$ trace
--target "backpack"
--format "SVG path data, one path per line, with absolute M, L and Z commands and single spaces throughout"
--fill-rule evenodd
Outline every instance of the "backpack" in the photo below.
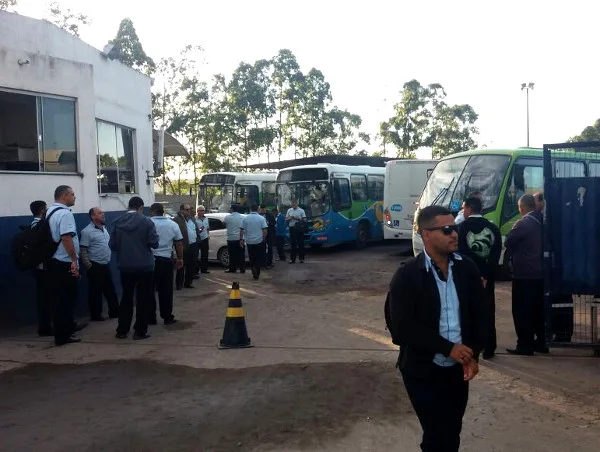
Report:
M 30 270 L 34 269 L 44 262 L 52 258 L 59 245 L 59 242 L 54 242 L 50 229 L 49 220 L 56 211 L 65 209 L 60 207 L 52 211 L 47 217 L 42 219 L 30 228 L 25 228 L 12 239 L 11 246 L 13 257 L 16 267 L 22 270 Z

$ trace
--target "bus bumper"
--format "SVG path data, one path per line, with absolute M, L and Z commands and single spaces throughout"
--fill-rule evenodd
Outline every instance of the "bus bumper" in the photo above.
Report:
M 383 225 L 383 234 L 385 240 L 392 239 L 408 240 L 411 239 L 412 230 L 399 229 Z

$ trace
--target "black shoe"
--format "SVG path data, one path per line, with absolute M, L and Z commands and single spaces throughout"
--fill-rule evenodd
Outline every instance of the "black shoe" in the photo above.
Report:
M 236 273 L 236 270 L 226 270 L 225 273 Z
M 72 343 L 77 343 L 81 342 L 81 339 L 78 337 L 74 335 L 71 336 L 65 340 L 55 341 L 55 345 L 57 346 L 61 346 Z
M 208 274 L 211 272 L 207 270 L 204 270 L 200 272 L 203 274 Z
M 89 324 L 86 322 L 82 322 L 84 323 L 75 323 L 74 328 L 74 332 L 78 332 L 82 330 L 88 326 Z
M 482 356 L 484 359 L 489 360 L 495 357 L 495 352 L 484 352 L 482 355 Z
M 89 319 L 92 321 L 97 322 L 101 322 L 106 320 L 106 318 L 101 315 L 99 316 L 94 316 Z
M 157 325 L 157 319 L 155 318 L 153 318 L 148 321 L 148 325 Z
M 116 333 L 115 337 L 118 339 L 125 339 L 127 338 L 127 334 L 125 333 Z
M 170 325 L 174 324 L 178 322 L 175 318 L 171 318 L 169 319 L 165 319 L 164 321 L 164 325 Z
M 147 333 L 145 334 L 141 334 L 135 333 L 133 337 L 134 340 L 142 340 L 147 339 L 151 337 L 151 335 Z
M 183 286 L 185 287 L 184 288 L 192 289 L 196 287 L 191 284 L 187 284 Z
M 176 289 L 177 291 L 182 290 L 182 286 L 176 286 Z
M 536 346 L 534 349 L 535 353 L 546 354 L 550 353 L 550 349 L 548 347 L 544 346 Z
M 534 352 L 533 351 L 523 350 L 518 348 L 510 349 L 512 348 L 507 348 L 506 350 L 509 354 L 516 355 L 529 356 L 533 356 L 534 354 Z
M 299 261 L 301 264 L 304 263 L 304 259 L 300 259 Z
M 38 332 L 38 336 L 43 337 L 47 337 L 54 336 L 54 333 L 52 329 L 39 329 Z
M 256 280 L 260 279 L 259 278 L 259 275 L 253 275 L 253 279 Z

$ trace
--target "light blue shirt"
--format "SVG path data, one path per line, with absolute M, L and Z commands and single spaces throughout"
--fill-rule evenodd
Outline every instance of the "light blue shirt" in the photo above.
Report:
M 227 241 L 240 241 L 240 230 L 243 218 L 241 214 L 237 212 L 233 212 L 225 217 L 224 221 L 226 225 L 227 233 Z
M 194 220 L 189 218 L 186 222 L 188 233 L 188 237 L 189 243 L 190 245 L 196 243 L 197 239 L 196 225 Z
M 207 217 L 202 218 L 204 219 L 198 218 L 196 218 L 196 226 L 197 224 L 199 231 L 202 227 L 203 228 L 200 233 L 200 240 L 204 240 L 208 238 L 209 238 L 209 221 Z
M 460 320 L 459 300 L 453 278 L 453 272 L 452 268 L 454 264 L 453 260 L 449 260 L 448 275 L 446 281 L 441 280 L 436 270 L 430 257 L 424 251 L 425 259 L 425 263 L 427 270 L 433 273 L 436 283 L 441 303 L 440 310 L 439 332 L 441 336 L 453 343 L 458 344 L 462 343 Z M 443 367 L 449 367 L 457 364 L 457 361 L 438 352 L 434 357 L 434 363 Z M 462 260 L 459 254 L 454 253 L 453 258 L 457 260 Z
M 88 251 L 88 256 L 90 260 L 96 263 L 104 265 L 108 264 L 111 259 L 111 252 L 109 245 L 110 235 L 104 226 L 98 227 L 93 223 L 91 221 L 81 232 L 80 246 L 86 247 Z
M 49 225 L 54 242 L 59 243 L 57 250 L 53 256 L 53 258 L 62 262 L 71 263 L 71 258 L 67 253 L 60 237 L 67 234 L 72 235 L 77 261 L 79 257 L 79 242 L 75 220 L 70 208 L 63 204 L 59 203 L 53 203 L 48 209 L 46 216 L 47 217 L 55 210 L 60 207 L 64 208 L 53 214 L 49 221 Z
M 259 244 L 263 242 L 263 230 L 268 228 L 268 226 L 265 218 L 256 212 L 252 212 L 244 218 L 242 222 L 241 227 L 244 231 L 244 239 L 247 245 L 254 245 Z
M 180 229 L 176 222 L 165 216 L 154 216 L 150 218 L 154 222 L 159 239 L 159 245 L 157 249 L 152 250 L 155 257 L 171 258 L 172 256 L 173 242 L 182 241 L 183 237 Z

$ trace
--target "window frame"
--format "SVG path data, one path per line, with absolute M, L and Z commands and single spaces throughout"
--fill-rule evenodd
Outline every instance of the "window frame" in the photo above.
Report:
M 509 214 L 508 209 L 507 200 L 509 195 L 508 192 L 512 178 L 513 178 L 515 169 L 518 166 L 536 168 L 540 168 L 542 172 L 542 182 L 543 180 L 543 159 L 541 158 L 525 156 L 515 159 L 508 173 L 508 178 L 506 182 L 506 190 L 504 190 L 504 197 L 502 201 L 501 220 L 501 224 L 508 222 L 519 213 L 517 203 L 513 204 L 517 207 L 515 212 Z M 539 189 L 543 190 L 543 186 Z
M 369 200 L 368 185 L 367 178 L 365 174 L 351 174 L 349 178 L 349 179 L 351 198 L 353 202 L 368 202 Z M 356 199 L 354 196 L 353 183 L 353 179 L 357 179 L 358 178 L 362 178 L 364 186 L 364 197 L 361 199 Z
M 71 176 L 76 175 L 82 177 L 80 157 L 81 157 L 80 149 L 79 116 L 79 103 L 77 98 L 73 97 L 35 91 L 27 91 L 0 86 L 0 92 L 31 97 L 35 99 L 36 146 L 38 157 L 38 171 L 16 170 L 6 170 L 0 169 L 0 174 L 42 174 L 46 175 Z M 43 110 L 43 104 L 42 99 L 46 98 L 73 102 L 73 113 L 74 139 L 76 166 L 74 171 L 48 171 L 45 169 L 44 146 L 43 137 L 44 133 Z
M 96 174 L 98 182 L 98 193 L 105 195 L 134 195 L 139 194 L 139 188 L 138 184 L 139 180 L 137 169 L 137 157 L 136 140 L 137 130 L 134 128 L 96 117 L 95 119 L 96 137 L 96 157 L 97 169 Z M 106 192 L 102 191 L 101 177 L 100 154 L 100 149 L 98 137 L 98 123 L 103 123 L 114 127 L 116 140 L 116 134 L 118 129 L 126 129 L 132 132 L 132 163 L 131 161 L 133 180 L 132 187 L 130 192 L 121 193 L 120 191 L 114 192 Z M 118 160 L 119 156 L 117 153 L 117 185 L 119 186 L 119 167 Z M 116 142 L 117 148 L 118 147 L 118 143 Z
M 331 177 L 331 194 L 332 192 L 331 201 L 331 208 L 336 212 L 340 212 L 344 210 L 352 209 L 352 197 L 350 185 L 350 179 L 343 177 Z M 340 181 L 346 183 L 348 203 L 342 203 L 338 198 L 336 194 L 335 185 L 336 181 Z
M 385 188 L 385 175 L 381 174 L 366 174 L 367 184 L 367 195 L 370 200 L 375 201 L 383 201 Z M 373 194 L 370 184 L 370 178 L 375 178 L 381 182 L 380 193 Z

